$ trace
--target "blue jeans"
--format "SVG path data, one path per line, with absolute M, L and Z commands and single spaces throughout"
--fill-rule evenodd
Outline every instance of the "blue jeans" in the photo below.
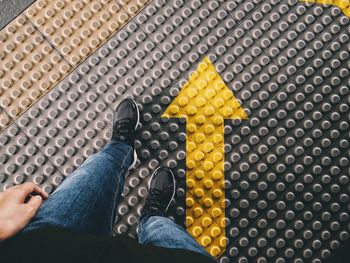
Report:
M 120 200 L 124 184 L 124 176 L 132 162 L 133 150 L 131 147 L 123 143 L 115 141 L 108 144 L 98 153 L 91 156 L 74 172 L 64 180 L 64 181 L 43 204 L 36 215 L 29 224 L 22 232 L 27 232 L 43 227 L 50 226 L 68 229 L 76 232 L 93 234 L 94 235 L 112 235 L 112 230 L 114 223 L 116 208 Z M 210 256 L 185 230 L 166 217 L 146 215 L 140 222 L 140 230 L 138 235 L 140 244 L 151 245 L 170 248 L 181 248 Z

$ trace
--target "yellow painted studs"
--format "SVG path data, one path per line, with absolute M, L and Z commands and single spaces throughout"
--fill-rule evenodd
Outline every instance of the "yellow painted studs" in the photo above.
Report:
M 230 89 L 226 85 L 207 56 L 199 65 L 182 88 L 179 94 L 174 100 L 162 116 L 168 118 L 186 118 L 187 123 L 186 128 L 187 137 L 186 142 L 186 165 L 187 169 L 186 176 L 187 191 L 186 198 L 186 210 L 188 230 L 206 250 L 214 256 L 219 256 L 224 252 L 226 244 L 225 227 L 225 209 L 224 205 L 225 201 L 225 192 L 223 187 L 224 177 L 224 119 L 247 119 L 248 117 Z
M 350 0 L 299 0 L 302 2 L 308 2 L 321 4 L 330 5 L 334 5 L 340 8 L 345 15 L 350 18 Z

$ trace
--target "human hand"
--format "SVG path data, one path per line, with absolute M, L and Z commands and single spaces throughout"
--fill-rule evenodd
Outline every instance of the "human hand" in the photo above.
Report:
M 14 236 L 26 226 L 34 216 L 41 205 L 44 199 L 48 199 L 48 195 L 40 188 L 36 184 L 32 183 L 26 183 L 12 187 L 5 191 L 0 193 L 0 241 L 3 241 Z

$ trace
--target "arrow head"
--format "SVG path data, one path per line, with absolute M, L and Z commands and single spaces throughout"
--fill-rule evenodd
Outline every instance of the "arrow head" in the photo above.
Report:
M 312 3 L 328 5 L 332 5 L 336 6 L 340 9 L 341 9 L 344 14 L 348 17 L 350 18 L 350 1 L 348 0 L 300 0 L 300 2 L 308 2 Z
M 228 88 L 211 62 L 208 57 L 205 57 L 196 70 L 191 75 L 188 81 L 183 86 L 178 95 L 169 106 L 162 116 L 164 118 L 185 118 L 188 120 L 193 120 L 196 122 L 201 122 L 208 118 L 215 120 L 216 119 L 245 119 L 249 118 L 239 102 L 235 97 L 232 91 Z

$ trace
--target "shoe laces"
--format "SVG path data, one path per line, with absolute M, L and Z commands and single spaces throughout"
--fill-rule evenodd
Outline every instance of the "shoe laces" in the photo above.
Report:
M 129 132 L 133 129 L 131 129 L 132 122 L 131 118 L 126 118 L 116 122 L 113 126 L 113 133 L 112 137 L 117 138 L 118 138 L 121 136 L 129 137 L 134 132 Z
M 165 209 L 168 204 L 167 200 L 168 189 L 163 190 L 159 190 L 159 189 L 154 188 L 150 190 L 145 204 L 144 211 L 153 211 L 158 210 L 163 213 L 165 213 Z

